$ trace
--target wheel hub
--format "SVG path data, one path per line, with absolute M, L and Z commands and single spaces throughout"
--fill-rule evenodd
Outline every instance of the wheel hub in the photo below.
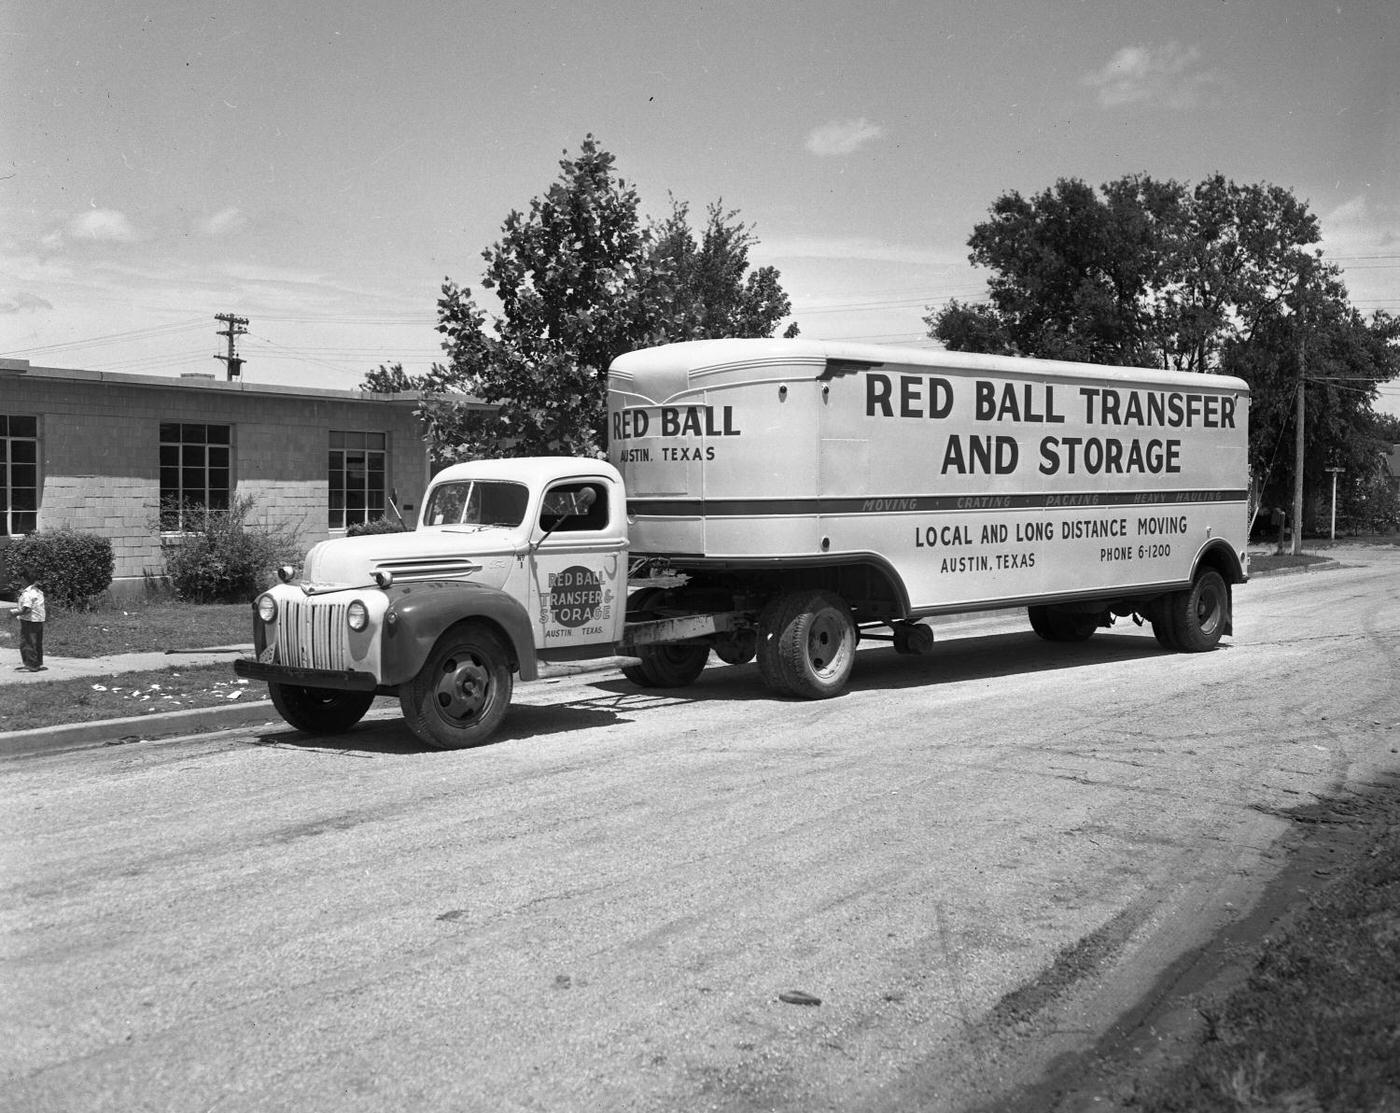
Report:
M 451 658 L 443 663 L 443 669 L 435 689 L 435 703 L 445 716 L 455 720 L 464 720 L 473 718 L 480 714 L 487 700 L 489 685 L 489 672 L 481 663 L 471 658 Z

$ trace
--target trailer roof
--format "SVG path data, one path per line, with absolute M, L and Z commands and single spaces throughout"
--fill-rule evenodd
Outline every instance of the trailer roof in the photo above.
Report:
M 663 379 L 690 377 L 709 371 L 744 366 L 810 364 L 817 367 L 830 361 L 851 363 L 853 370 L 886 364 L 979 372 L 1009 376 L 1048 376 L 1100 380 L 1117 378 L 1174 389 L 1204 388 L 1249 393 L 1248 385 L 1241 379 L 1223 375 L 958 352 L 936 349 L 805 339 L 717 339 L 674 343 L 624 354 L 612 362 L 611 372 L 622 378 L 631 378 L 640 372 Z

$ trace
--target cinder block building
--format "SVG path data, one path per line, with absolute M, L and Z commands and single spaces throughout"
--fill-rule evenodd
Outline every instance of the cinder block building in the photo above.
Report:
M 418 395 L 301 388 L 192 375 L 173 378 L 30 366 L 26 360 L 0 359 L 0 546 L 19 533 L 66 528 L 99 533 L 112 539 L 115 561 L 114 594 L 136 593 L 164 571 L 163 546 L 179 535 L 189 514 L 228 508 L 234 500 L 250 494 L 255 499 L 252 519 L 295 528 L 303 547 L 345 532 L 348 526 L 398 510 L 411 523 L 430 473 L 429 453 L 413 413 Z

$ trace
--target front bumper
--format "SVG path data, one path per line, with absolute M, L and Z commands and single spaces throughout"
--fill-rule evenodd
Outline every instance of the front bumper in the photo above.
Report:
M 349 691 L 376 691 L 379 685 L 374 675 L 363 671 L 315 669 L 260 662 L 251 658 L 241 658 L 234 661 L 234 672 L 240 677 L 302 687 Z

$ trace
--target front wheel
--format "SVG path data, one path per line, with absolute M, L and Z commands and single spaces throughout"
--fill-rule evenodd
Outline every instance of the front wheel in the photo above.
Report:
M 477 622 L 455 627 L 442 636 L 419 674 L 399 688 L 402 714 L 413 732 L 424 742 L 442 749 L 463 749 L 486 743 L 506 715 L 514 685 L 509 655 L 497 635 Z
M 307 687 L 269 682 L 268 687 L 271 700 L 279 715 L 293 727 L 310 734 L 339 734 L 348 730 L 361 720 L 371 705 L 376 695 L 372 692 L 348 691 Z

